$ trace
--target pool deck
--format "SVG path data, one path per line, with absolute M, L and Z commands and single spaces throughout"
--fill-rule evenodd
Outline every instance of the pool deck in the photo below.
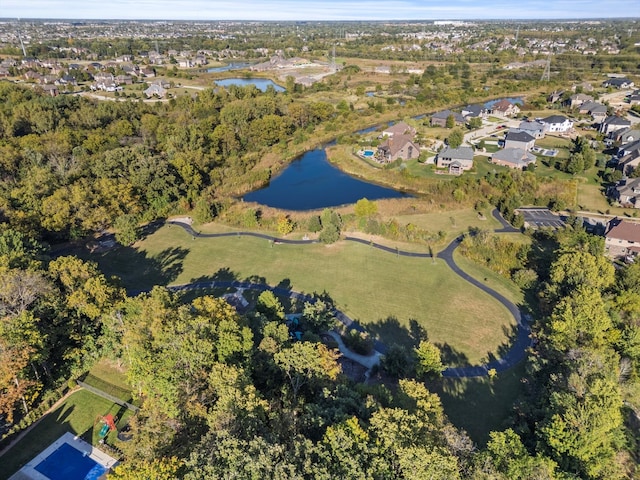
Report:
M 110 470 L 119 461 L 99 450 L 83 440 L 71 433 L 67 432 L 50 445 L 25 465 L 22 469 L 8 479 L 11 480 L 51 480 L 47 477 L 39 472 L 34 468 L 47 458 L 63 444 L 66 443 L 78 450 L 86 454 L 97 463 Z

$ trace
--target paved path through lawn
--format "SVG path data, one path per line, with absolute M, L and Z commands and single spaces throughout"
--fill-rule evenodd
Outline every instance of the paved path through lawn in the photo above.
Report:
M 508 351 L 500 359 L 494 359 L 483 365 L 459 367 L 447 367 L 442 374 L 447 377 L 475 377 L 487 375 L 488 370 L 494 369 L 498 372 L 504 371 L 514 366 L 526 357 L 526 350 L 531 344 L 529 325 L 524 320 L 518 307 L 505 297 L 463 271 L 454 261 L 453 254 L 461 240 L 459 236 L 436 256 L 443 259 L 454 272 L 465 280 L 488 294 L 507 308 L 516 321 L 517 333 L 513 343 Z M 275 294 L 299 299 L 305 301 L 315 301 L 313 297 L 279 287 L 272 287 L 268 285 L 234 281 L 207 281 L 169 287 L 171 290 L 178 291 L 213 288 L 230 288 L 230 287 L 273 291 Z M 204 233 L 197 232 L 188 224 L 177 221 L 168 221 L 168 223 L 179 226 L 195 238 L 213 238 L 239 236 L 250 236 L 269 240 L 277 244 L 292 244 L 297 245 L 317 243 L 317 240 L 297 240 L 283 239 L 260 233 L 252 232 Z M 406 257 L 427 258 L 431 257 L 430 253 L 413 252 L 401 250 L 354 237 L 345 237 L 345 240 L 359 243 L 370 246 L 386 252 Z M 355 328 L 360 331 L 365 331 L 365 328 L 337 309 L 334 313 L 339 321 L 349 328 Z M 492 214 L 501 223 L 502 228 L 494 230 L 497 233 L 520 232 L 503 219 L 496 209 Z M 378 357 L 387 352 L 387 346 L 377 340 L 374 345 Z M 370 361 L 368 360 L 362 365 L 370 369 Z

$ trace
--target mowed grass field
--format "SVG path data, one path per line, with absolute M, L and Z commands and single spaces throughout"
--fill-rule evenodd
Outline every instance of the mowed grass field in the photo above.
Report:
M 272 243 L 266 240 L 247 237 L 193 238 L 178 226 L 165 225 L 132 248 L 124 248 L 102 255 L 88 257 L 99 262 L 104 273 L 118 275 L 130 292 L 143 291 L 155 285 L 176 285 L 216 278 L 261 281 L 273 286 L 280 284 L 290 285 L 293 290 L 310 293 L 326 291 L 346 314 L 364 324 L 386 344 L 411 342 L 409 333 L 410 320 L 415 320 L 427 333 L 430 340 L 447 348 L 457 360 L 454 364 L 477 363 L 509 343 L 507 333 L 512 327 L 513 320 L 505 308 L 485 293 L 473 287 L 453 273 L 442 260 L 407 258 L 380 251 L 369 246 L 344 241 L 328 246 L 318 244 L 298 246 Z

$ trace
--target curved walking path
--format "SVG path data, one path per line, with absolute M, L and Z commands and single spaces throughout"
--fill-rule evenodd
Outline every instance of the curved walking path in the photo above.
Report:
M 436 256 L 445 261 L 451 270 L 465 280 L 489 295 L 507 308 L 516 321 L 517 333 L 513 343 L 508 351 L 500 358 L 494 359 L 483 365 L 459 367 L 448 367 L 443 372 L 443 376 L 459 378 L 485 376 L 491 368 L 500 373 L 512 367 L 525 358 L 527 348 L 531 345 L 530 328 L 522 316 L 518 307 L 509 300 L 462 270 L 455 262 L 453 255 L 462 238 L 457 238 Z M 306 301 L 316 301 L 312 296 L 279 287 L 272 287 L 268 285 L 236 281 L 208 281 L 168 287 L 172 290 L 179 291 L 220 287 L 228 288 L 232 287 L 264 291 L 269 290 L 279 295 Z M 179 226 L 195 238 L 214 238 L 240 236 L 249 236 L 268 240 L 278 244 L 286 244 L 299 245 L 317 243 L 317 240 L 299 240 L 283 239 L 260 233 L 250 232 L 203 233 L 195 231 L 188 223 L 169 220 L 167 223 Z M 389 253 L 407 257 L 430 258 L 431 254 L 427 253 L 404 251 L 359 238 L 346 236 L 345 240 L 367 245 Z M 336 318 L 347 327 L 365 331 L 364 327 L 337 309 L 334 313 Z M 520 232 L 504 220 L 496 208 L 491 214 L 503 227 L 494 231 L 497 233 Z M 374 356 L 376 360 L 387 351 L 386 345 L 377 340 L 374 345 L 376 352 Z M 371 360 L 354 360 L 371 369 Z

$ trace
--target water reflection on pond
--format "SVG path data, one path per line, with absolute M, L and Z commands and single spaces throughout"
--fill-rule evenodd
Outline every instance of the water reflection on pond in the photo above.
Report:
M 332 207 L 353 203 L 362 198 L 372 200 L 386 198 L 400 198 L 409 197 L 409 194 L 357 179 L 341 171 L 329 163 L 324 150 L 318 149 L 307 152 L 299 159 L 294 161 L 280 174 L 271 180 L 268 186 L 244 195 L 243 200 L 282 209 L 299 211 Z

